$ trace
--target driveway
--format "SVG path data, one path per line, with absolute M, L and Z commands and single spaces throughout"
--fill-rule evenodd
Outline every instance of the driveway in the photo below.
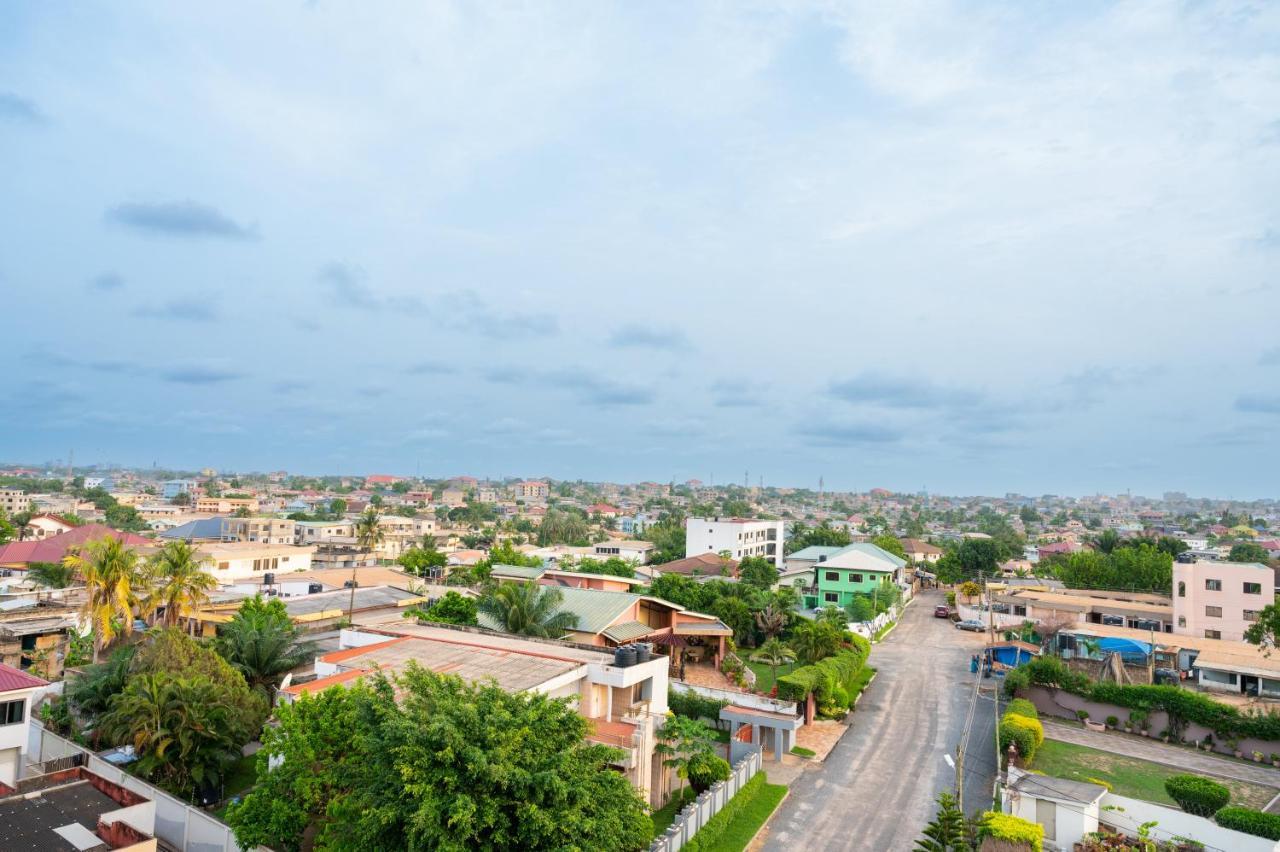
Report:
M 872 651 L 871 662 L 880 672 L 853 713 L 853 726 L 822 764 L 811 768 L 792 784 L 790 795 L 772 819 L 763 849 L 779 852 L 786 850 L 911 850 L 923 827 L 934 814 L 936 794 L 954 787 L 955 773 L 945 756 L 954 758 L 969 709 L 975 681 L 968 668 L 969 657 L 985 643 L 985 635 L 955 631 L 950 622 L 932 617 L 934 605 L 944 602 L 941 592 L 925 592 L 908 608 L 897 628 Z M 965 774 L 965 805 L 968 812 L 990 808 L 995 769 L 994 709 L 988 680 L 986 694 L 977 701 Z

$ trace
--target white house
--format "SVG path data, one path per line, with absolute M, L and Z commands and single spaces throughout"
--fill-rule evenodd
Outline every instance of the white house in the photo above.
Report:
M 783 566 L 785 533 L 785 522 L 721 517 L 701 518 L 691 517 L 686 520 L 686 557 L 727 552 L 732 559 L 739 561 L 747 557 L 763 557 L 773 562 L 780 570 Z
M 0 664 L 0 784 L 12 786 L 21 775 L 28 746 L 28 729 L 32 701 L 36 691 L 48 685 L 47 681 L 7 665 Z

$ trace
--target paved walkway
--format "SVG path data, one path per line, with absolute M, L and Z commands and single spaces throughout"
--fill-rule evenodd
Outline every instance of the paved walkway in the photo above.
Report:
M 1099 732 L 1086 729 L 1081 726 L 1042 717 L 1046 738 L 1084 746 L 1208 775 L 1248 782 L 1280 789 L 1280 770 L 1265 764 L 1259 764 L 1222 757 L 1187 747 L 1166 744 L 1160 741 L 1117 732 Z

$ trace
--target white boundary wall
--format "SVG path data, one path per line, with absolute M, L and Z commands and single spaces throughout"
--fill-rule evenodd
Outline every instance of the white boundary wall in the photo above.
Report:
M 754 751 L 736 764 L 727 781 L 718 782 L 684 807 L 662 836 L 655 838 L 650 847 L 650 852 L 678 852 L 714 815 L 720 811 L 761 768 L 762 757 L 759 751 Z

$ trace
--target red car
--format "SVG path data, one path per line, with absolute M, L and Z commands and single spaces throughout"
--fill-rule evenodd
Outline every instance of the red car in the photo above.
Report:
M 934 616 L 938 618 L 945 618 L 949 619 L 951 616 L 951 612 L 948 606 L 944 605 L 937 605 L 934 610 Z

